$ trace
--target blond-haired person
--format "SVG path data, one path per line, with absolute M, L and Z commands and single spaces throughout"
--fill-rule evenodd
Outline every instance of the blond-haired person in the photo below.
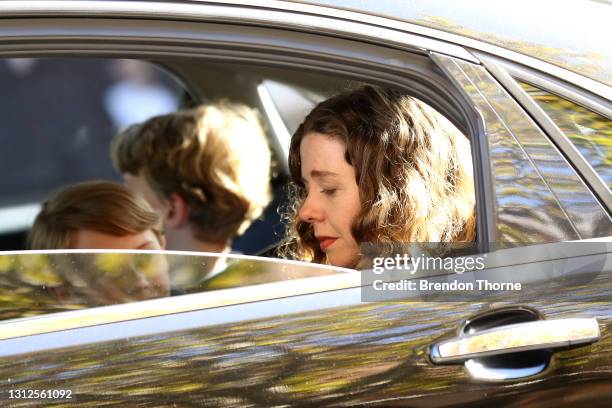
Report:
M 289 228 L 289 240 L 280 252 L 287 257 L 345 267 L 360 267 L 363 243 L 466 242 L 474 241 L 476 232 L 475 202 L 470 145 L 466 137 L 438 112 L 414 98 L 393 90 L 367 86 L 357 90 L 332 97 L 316 106 L 292 137 L 289 156 L 290 173 L 296 189 Z
M 261 125 L 255 111 L 243 105 L 221 102 L 152 118 L 141 124 L 130 127 L 116 136 L 111 147 L 111 155 L 116 168 L 121 172 L 128 187 L 143 196 L 163 217 L 168 249 L 175 250 L 213 252 L 228 252 L 233 239 L 244 232 L 261 213 L 270 201 L 270 151 Z
M 42 204 L 42 208 L 35 220 L 28 237 L 30 248 L 37 250 L 60 249 L 157 250 L 163 249 L 164 243 L 160 216 L 141 198 L 122 185 L 106 181 L 91 181 L 71 185 L 60 190 Z M 107 259 L 103 254 L 60 254 L 55 255 L 57 269 L 63 283 L 60 287 L 50 288 L 57 293 L 68 292 L 85 296 L 92 305 L 109 304 L 168 296 L 170 287 L 167 263 L 163 255 L 143 255 L 145 259 L 140 259 L 138 266 L 134 264 L 132 257 L 125 255 L 122 262 L 112 262 L 113 268 L 103 268 L 98 265 L 100 260 Z

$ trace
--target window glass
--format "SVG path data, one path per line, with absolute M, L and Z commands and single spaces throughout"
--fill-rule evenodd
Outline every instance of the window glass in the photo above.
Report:
M 457 59 L 439 56 L 439 60 L 452 76 L 456 78 L 482 114 L 486 128 L 486 135 L 494 191 L 495 223 L 497 230 L 497 240 L 500 247 L 520 246 L 548 242 L 558 242 L 607 236 L 612 229 L 612 221 L 595 197 L 575 171 L 545 135 L 483 67 Z
M 364 88 L 365 83 L 325 74 L 244 64 L 169 58 L 148 62 L 134 60 L 69 58 L 63 59 L 1 60 L 7 86 L 0 91 L 15 103 L 0 106 L 0 114 L 9 125 L 2 136 L 11 149 L 2 150 L 0 189 L 0 250 L 170 250 L 173 255 L 152 257 L 134 256 L 127 260 L 109 255 L 55 254 L 6 255 L 0 266 L 0 301 L 12 317 L 89 307 L 234 287 L 330 273 L 322 264 L 366 270 L 368 258 L 361 249 L 366 239 L 353 237 L 352 226 L 363 204 L 359 189 L 373 195 L 371 210 L 379 224 L 367 226 L 398 240 L 475 240 L 476 226 L 470 140 L 448 120 L 418 99 L 389 89 Z M 293 169 L 293 174 L 306 174 L 292 186 L 287 161 L 291 137 L 316 105 L 322 120 L 329 122 L 323 131 L 308 130 L 292 153 L 306 169 Z M 376 142 L 380 136 L 382 147 L 353 165 L 346 159 L 347 147 Z M 406 199 L 417 201 L 429 218 L 413 222 L 412 206 L 397 204 Z M 411 124 L 419 117 L 429 120 L 416 138 L 408 126 L 396 126 L 408 118 Z M 356 176 L 379 166 L 364 188 Z M 299 266 L 284 259 L 275 263 L 262 257 L 312 260 Z M 421 159 L 430 168 L 415 173 L 413 163 Z M 218 253 L 218 261 L 192 255 L 199 253 Z M 345 126 L 349 143 L 334 131 Z M 256 255 L 262 258 L 243 262 L 238 255 Z M 458 201 L 458 211 L 446 211 Z M 226 257 L 237 259 L 219 266 Z M 193 98 L 186 109 L 185 95 Z M 338 96 L 324 106 L 319 102 Z M 414 227 L 419 222 L 432 228 Z M 444 148 L 450 140 L 454 150 Z M 413 147 L 420 142 L 429 148 Z M 179 256 L 173 251 L 190 251 Z M 440 137 L 440 143 L 427 142 Z
M 612 189 L 612 120 L 604 117 L 572 102 L 523 82 L 519 82 L 522 87 L 551 118 L 566 135 L 607 185 Z
M 74 251 L 70 253 L 42 253 L 0 254 L 0 321 L 9 319 L 116 304 L 258 284 L 269 282 L 327 275 L 348 271 L 323 265 L 231 255 L 202 255 L 147 253 L 86 253 Z

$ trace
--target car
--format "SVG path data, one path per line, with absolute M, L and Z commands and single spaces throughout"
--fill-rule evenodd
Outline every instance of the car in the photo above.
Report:
M 104 405 L 151 406 L 608 406 L 612 398 L 612 281 L 612 190 L 612 89 L 608 3 L 585 0 L 559 5 L 559 28 L 551 40 L 552 21 L 536 4 L 533 14 L 509 4 L 501 15 L 485 8 L 448 2 L 400 2 L 235 0 L 223 1 L 8 1 L 0 2 L 0 54 L 13 76 L 0 91 L 4 95 L 3 126 L 6 130 L 21 115 L 31 131 L 3 131 L 0 230 L 0 388 L 4 406 Z M 256 255 L 282 238 L 283 223 L 276 210 L 286 202 L 287 150 L 290 136 L 313 106 L 337 92 L 363 84 L 398 88 L 430 105 L 466 134 L 471 142 L 476 190 L 477 240 L 468 257 L 486 259 L 483 268 L 458 273 L 390 274 L 380 281 L 374 269 L 359 271 Z M 122 124 L 143 119 L 135 114 L 122 123 L 120 104 L 103 105 L 116 81 L 107 71 L 118 64 L 151 73 L 159 92 L 144 99 L 169 102 L 146 115 L 195 105 L 208 99 L 231 98 L 259 108 L 267 125 L 269 142 L 276 162 L 272 184 L 277 196 L 262 220 L 237 243 L 238 255 L 139 251 L 26 251 L 22 241 L 45 194 L 64 184 L 95 177 L 117 179 L 106 154 L 110 135 Z M 183 273 L 167 298 L 105 302 L 99 288 L 77 285 L 78 293 L 66 293 L 58 283 L 57 272 L 120 275 L 149 264 Z M 375 287 L 400 282 L 426 282 L 426 289 L 379 292 Z M 230 271 L 205 280 L 202 271 L 208 263 L 223 262 Z M 573 32 L 574 21 L 589 21 L 580 37 Z M 478 27 L 474 14 L 490 24 Z

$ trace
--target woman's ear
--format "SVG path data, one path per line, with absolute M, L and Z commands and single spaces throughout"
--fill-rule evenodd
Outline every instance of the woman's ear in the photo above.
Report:
M 187 204 L 181 195 L 177 193 L 172 193 L 167 200 L 167 206 L 164 212 L 165 220 L 165 227 L 175 229 L 180 228 L 186 225 L 188 221 L 189 217 L 189 208 Z

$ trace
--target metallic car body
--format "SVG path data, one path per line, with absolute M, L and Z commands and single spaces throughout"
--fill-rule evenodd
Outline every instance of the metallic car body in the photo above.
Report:
M 323 5 L 375 15 L 448 32 L 502 47 L 540 59 L 589 77 L 608 85 L 612 85 L 612 65 L 610 44 L 603 39 L 612 36 L 611 30 L 605 22 L 612 16 L 612 12 L 605 1 L 591 0 L 564 1 L 561 5 L 553 0 L 541 0 L 534 4 L 528 0 L 521 0 L 510 3 L 491 3 L 486 1 L 474 0 L 463 1 L 459 8 L 454 1 L 435 1 L 419 0 L 402 3 L 390 0 L 386 1 L 368 2 L 356 0 L 304 0 L 303 3 Z M 539 30 L 543 19 L 554 18 L 555 23 L 547 25 L 546 30 Z M 599 37 L 600 41 L 592 40 Z
M 310 281 L 310 293 L 289 291 L 281 283 L 269 298 L 245 298 L 248 288 L 213 292 L 218 298 L 232 300 L 206 307 L 196 302 L 193 309 L 174 310 L 117 321 L 98 321 L 96 325 L 17 334 L 16 325 L 35 326 L 37 319 L 0 324 L 0 394 L 4 400 L 11 389 L 72 389 L 79 406 L 123 405 L 140 406 L 357 406 L 545 406 L 608 406 L 612 395 L 612 317 L 609 246 L 594 255 L 604 271 L 586 282 L 579 277 L 590 270 L 563 269 L 560 285 L 551 287 L 550 275 L 542 274 L 554 263 L 581 259 L 579 254 L 527 254 L 528 249 L 516 248 L 515 261 L 483 272 L 514 274 L 527 270 L 533 274 L 532 291 L 522 296 L 502 296 L 470 302 L 415 301 L 361 304 L 360 283 L 353 280 L 332 285 L 321 280 Z M 454 59 L 465 70 L 482 70 L 479 57 L 457 44 L 509 58 L 517 53 L 429 29 L 386 20 L 372 20 L 371 16 L 286 2 L 185 2 L 177 3 L 87 2 L 6 2 L 0 5 L 0 50 L 4 56 L 39 55 L 50 52 L 73 55 L 118 53 L 113 47 L 123 43 L 120 53 L 144 57 L 166 51 L 197 55 L 210 37 L 195 41 L 192 49 L 172 22 L 232 26 L 227 23 L 248 25 L 252 34 L 263 26 L 292 31 L 263 54 L 247 36 L 235 41 L 233 59 L 247 58 L 249 52 L 259 51 L 256 57 L 274 63 L 282 52 L 285 64 L 309 61 L 322 71 L 347 73 L 365 79 L 397 84 L 399 75 L 408 71 L 401 60 L 381 57 L 384 49 L 426 56 L 436 52 L 439 66 Z M 429 358 L 429 346 L 456 335 L 466 322 L 485 313 L 530 309 L 540 318 L 593 317 L 600 323 L 601 337 L 595 344 L 555 352 L 543 372 L 521 380 L 482 380 L 470 375 L 462 365 L 434 365 Z M 527 231 L 527 236 L 513 234 L 518 245 L 539 243 L 547 230 L 556 233 L 548 241 L 593 238 L 592 227 L 580 221 L 572 223 L 559 196 L 541 171 L 535 173 L 542 192 L 551 196 L 541 208 L 540 226 Z M 542 157 L 550 161 L 568 160 L 572 184 L 581 186 L 591 207 L 609 222 L 609 190 L 605 190 L 556 148 L 527 117 L 523 125 L 542 134 L 553 152 Z M 315 33 L 337 39 L 350 37 L 365 50 L 369 41 L 381 49 L 358 51 L 343 65 L 330 54 L 314 55 L 304 47 L 299 51 L 290 38 Z M 581 92 L 608 110 L 610 88 L 593 80 L 523 55 L 514 60 L 576 85 Z M 500 188 L 493 173 L 479 174 L 480 212 L 486 244 L 497 242 L 499 220 L 505 215 L 496 211 Z M 97 24 L 110 14 L 119 22 L 164 24 L 172 41 L 142 37 L 139 46 L 128 45 L 137 37 L 128 29 L 110 36 Z M 447 103 L 430 92 L 428 101 L 451 115 L 452 108 L 468 117 L 475 108 L 467 103 L 471 84 L 466 83 L 467 96 L 456 88 L 446 94 Z M 495 89 L 483 98 L 480 114 L 462 124 L 473 135 L 491 134 L 482 110 L 495 101 Z M 483 137 L 478 148 L 481 169 L 497 168 Z M 9 406 L 54 406 L 68 403 L 63 401 L 12 399 Z M 510 213 L 516 232 L 534 224 Z M 89 27 L 102 30 L 95 39 L 76 35 Z M 181 297 L 141 303 L 141 309 L 169 301 L 181 303 Z M 450 79 L 431 75 L 429 83 L 444 87 Z M 65 16 L 68 29 L 48 23 Z M 521 148 L 525 141 L 512 141 L 532 165 L 537 166 Z M 90 312 L 105 317 L 110 309 L 100 308 Z M 418 80 L 426 80 L 432 62 Z M 419 85 L 408 77 L 403 84 Z M 30 38 L 22 36 L 26 30 L 33 30 Z M 265 294 L 266 287 L 251 288 Z M 116 305 L 116 312 L 128 309 Z M 498 113 L 491 108 L 492 119 Z M 499 132 L 513 132 L 504 127 Z
M 542 247 L 512 248 L 514 263 L 493 265 L 481 275 L 491 277 L 492 273 L 533 275 L 530 291 L 519 294 L 497 295 L 470 302 L 430 301 L 361 303 L 359 281 L 351 274 L 264 285 L 188 296 L 200 298 L 199 310 L 172 313 L 172 308 L 180 312 L 180 298 L 169 298 L 129 305 L 86 310 L 82 312 L 108 319 L 116 312 L 124 311 L 124 321 L 69 329 L 65 327 L 39 334 L 6 338 L 18 325 L 31 327 L 38 322 L 71 320 L 68 315 L 54 315 L 5 323 L 0 360 L 4 396 L 11 389 L 71 389 L 79 406 L 98 406 L 104 403 L 139 406 L 197 405 L 210 406 L 357 406 L 489 406 L 494 403 L 509 406 L 589 405 L 606 407 L 610 396 L 611 323 L 609 243 L 593 247 L 583 246 L 582 253 L 548 252 Z M 539 318 L 560 319 L 581 315 L 597 318 L 603 333 L 597 343 L 555 353 L 541 373 L 524 380 L 482 380 L 468 375 L 462 365 L 432 365 L 428 349 L 433 343 L 455 336 L 462 323 L 477 316 L 527 308 L 536 312 Z M 550 263 L 580 262 L 581 257 L 592 259 L 583 263 L 606 262 L 601 275 L 567 268 L 556 277 L 537 275 L 537 271 L 550 269 Z M 283 291 L 288 297 L 265 300 L 273 285 L 276 292 Z M 48 405 L 50 401 L 22 400 L 23 406 Z M 131 312 L 129 308 L 155 311 L 150 318 Z M 213 301 L 226 298 L 226 306 Z

